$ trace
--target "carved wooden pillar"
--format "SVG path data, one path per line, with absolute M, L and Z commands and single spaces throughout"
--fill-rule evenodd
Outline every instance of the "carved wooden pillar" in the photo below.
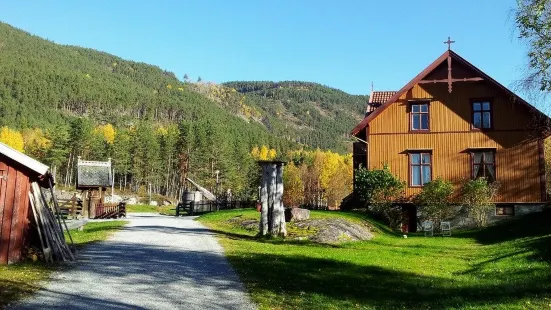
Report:
M 262 161 L 258 163 L 262 166 L 261 197 L 261 203 L 262 207 L 260 225 L 260 234 L 263 235 L 269 233 L 274 236 L 287 236 L 285 220 L 284 207 L 282 200 L 283 196 L 283 167 L 284 163 L 279 161 Z

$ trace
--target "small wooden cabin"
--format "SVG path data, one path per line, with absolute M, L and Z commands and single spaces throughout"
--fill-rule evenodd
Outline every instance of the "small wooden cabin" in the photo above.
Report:
M 82 191 L 83 207 L 83 216 L 86 218 L 96 218 L 96 210 L 104 205 L 105 195 L 106 189 L 112 186 L 113 179 L 111 165 L 111 158 L 107 162 L 95 161 L 88 161 L 82 160 L 79 156 L 77 164 L 77 189 Z
M 29 233 L 30 229 L 30 220 L 31 214 L 29 200 L 30 183 L 36 182 L 45 187 L 49 187 L 48 177 L 50 179 L 49 168 L 45 165 L 18 151 L 0 142 L 0 264 L 14 263 L 20 261 L 22 256 L 21 253 Z
M 381 168 L 387 163 L 391 171 L 407 184 L 406 197 L 412 197 L 420 192 L 424 184 L 439 177 L 453 182 L 457 189 L 465 180 L 482 177 L 499 182 L 500 186 L 495 202 L 497 206 L 494 217 L 503 217 L 538 210 L 547 200 L 543 140 L 548 136 L 550 119 L 544 114 L 453 51 L 447 50 L 431 64 L 398 91 L 374 93 L 365 117 L 351 132 L 358 140 L 354 146 L 354 167 Z

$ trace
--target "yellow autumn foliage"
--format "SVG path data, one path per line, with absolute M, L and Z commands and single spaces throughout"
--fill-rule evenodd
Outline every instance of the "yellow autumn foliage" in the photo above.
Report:
M 330 208 L 337 208 L 345 197 L 352 192 L 353 171 L 351 154 L 343 155 L 329 151 L 323 151 L 319 150 L 311 151 L 290 151 L 289 156 L 292 160 L 284 173 L 284 190 L 285 201 L 295 203 L 300 201 L 304 204 L 315 206 L 326 205 Z M 297 169 L 300 173 L 300 182 L 296 180 Z M 291 174 L 291 176 L 285 176 L 285 172 Z M 302 186 L 302 191 L 295 187 Z M 292 161 L 298 162 L 297 167 Z
M 25 151 L 24 150 L 24 142 L 23 135 L 18 131 L 5 126 L 0 129 L 0 142 L 1 142 L 21 152 Z
M 286 207 L 298 207 L 302 205 L 304 200 L 304 184 L 301 177 L 301 173 L 300 168 L 296 166 L 291 162 L 284 167 L 283 179 L 284 185 L 284 189 L 283 202 Z
M 115 128 L 110 124 L 105 124 L 107 125 L 102 125 L 98 126 L 94 129 L 94 133 L 101 134 L 105 142 L 111 145 L 113 144 L 115 139 L 116 133 Z
M 167 129 L 163 127 L 159 127 L 156 131 L 156 134 L 160 136 L 166 136 L 168 134 L 168 130 Z
M 277 152 L 275 149 L 271 149 L 267 146 L 263 145 L 259 148 L 256 146 L 251 150 L 250 155 L 256 160 L 274 160 L 277 156 Z
M 31 156 L 38 158 L 42 158 L 51 145 L 51 140 L 48 139 L 42 129 L 38 128 L 34 128 L 28 129 L 23 130 L 22 134 L 24 142 L 24 151 Z

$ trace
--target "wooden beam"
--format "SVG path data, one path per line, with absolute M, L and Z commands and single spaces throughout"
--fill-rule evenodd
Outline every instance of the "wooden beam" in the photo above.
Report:
M 448 89 L 449 93 L 452 93 L 452 82 L 453 84 L 452 77 L 452 69 L 451 56 L 448 52 L 447 62 L 448 66 Z
M 455 78 L 451 79 L 451 81 L 452 82 L 470 82 L 483 81 L 484 79 L 480 77 L 474 77 L 472 78 Z M 450 80 L 446 79 L 436 79 L 432 80 L 422 80 L 418 82 L 419 84 L 436 83 L 448 83 Z

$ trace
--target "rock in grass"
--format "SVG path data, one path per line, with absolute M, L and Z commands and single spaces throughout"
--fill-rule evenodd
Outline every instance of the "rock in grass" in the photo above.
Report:
M 297 221 L 302 221 L 306 220 L 310 218 L 310 212 L 308 209 L 294 208 L 289 208 L 285 210 L 285 216 L 286 222 Z
M 350 222 L 344 219 L 336 218 L 330 219 L 308 220 L 295 223 L 295 226 L 304 229 L 315 229 L 318 231 L 309 239 L 314 242 L 331 244 L 352 241 L 370 240 L 373 236 L 368 227 L 363 226 L 355 223 Z

